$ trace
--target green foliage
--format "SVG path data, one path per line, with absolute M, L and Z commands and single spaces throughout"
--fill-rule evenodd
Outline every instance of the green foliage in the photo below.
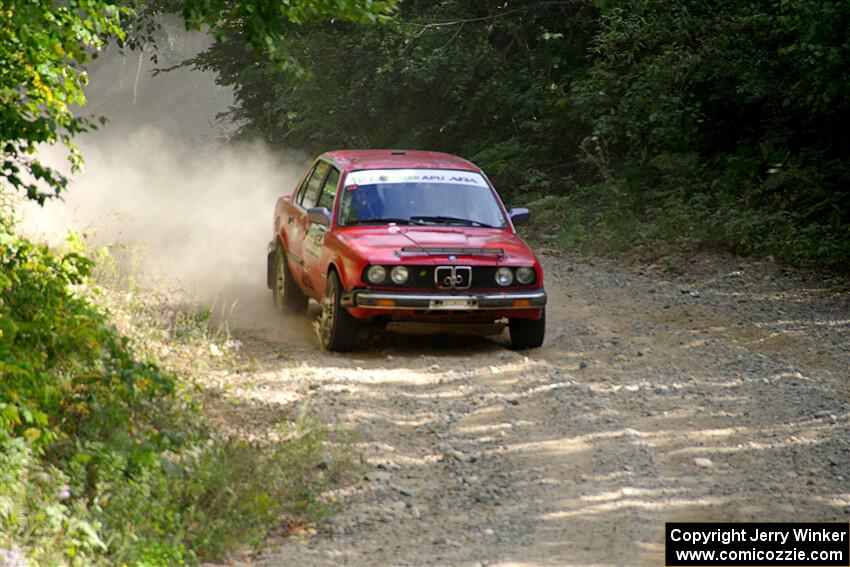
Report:
M 38 450 L 23 438 L 11 437 L 0 431 L 0 548 L 14 549 L 22 560 L 31 559 L 42 565 L 59 565 L 66 558 L 77 564 L 90 563 L 107 548 L 98 535 L 98 526 L 88 520 L 89 516 L 79 501 L 71 498 L 70 479 L 64 471 L 39 458 Z
M 71 252 L 60 255 L 15 236 L 0 222 L 0 549 L 40 565 L 76 564 L 177 565 L 223 555 L 240 542 L 259 543 L 283 512 L 313 519 L 324 511 L 313 496 L 346 467 L 347 459 L 339 458 L 339 468 L 317 468 L 326 457 L 323 430 L 305 417 L 279 433 L 284 442 L 263 445 L 234 440 L 217 440 L 204 426 L 199 407 L 173 377 L 152 363 L 140 361 L 129 342 L 114 329 L 105 315 L 88 301 L 89 272 L 93 263 L 81 254 L 81 245 L 71 238 Z M 190 334 L 209 319 L 209 312 L 203 311 L 183 322 L 183 329 Z
M 64 1 L 4 0 L 0 3 L 0 182 L 25 191 L 28 197 L 41 203 L 62 191 L 67 185 L 67 177 L 41 163 L 35 154 L 38 146 L 62 141 L 68 148 L 73 172 L 80 168 L 83 159 L 72 140 L 75 135 L 97 127 L 98 121 L 74 114 L 74 107 L 85 105 L 84 87 L 88 81 L 83 64 L 99 55 L 109 41 L 133 48 L 153 39 L 156 27 L 154 17 L 164 11 L 182 12 L 188 29 L 207 27 L 219 38 L 231 29 L 239 29 L 250 47 L 279 64 L 291 67 L 291 60 L 283 48 L 283 33 L 287 25 L 333 18 L 362 22 L 383 21 L 394 7 L 394 0 L 300 0 L 289 2 L 266 0 L 159 0 L 151 2 L 132 0 L 82 0 Z
M 377 28 L 342 22 L 294 27 L 282 40 L 299 65 L 299 72 L 280 68 L 261 53 L 243 50 L 244 37 L 233 29 L 195 63 L 218 72 L 223 83 L 234 86 L 239 104 L 232 114 L 243 126 L 240 136 L 261 136 L 274 146 L 321 151 L 342 147 L 401 147 L 442 150 L 462 155 L 481 165 L 508 200 L 530 202 L 546 196 L 563 197 L 573 211 L 564 217 L 563 242 L 606 250 L 719 247 L 745 254 L 771 255 L 792 263 L 846 268 L 850 222 L 850 166 L 846 159 L 850 101 L 850 3 L 836 0 L 761 0 L 745 3 L 687 0 L 622 0 L 588 3 L 523 1 L 512 4 L 451 0 L 437 4 L 413 0 L 402 4 L 395 20 Z
M 56 192 L 64 188 L 67 182 L 61 174 L 42 165 L 34 156 L 37 146 L 44 143 L 51 144 L 60 140 L 69 147 L 71 164 L 77 168 L 81 162 L 79 152 L 70 140 L 73 136 L 94 126 L 94 122 L 85 117 L 74 116 L 71 107 L 85 103 L 83 88 L 88 78 L 81 66 L 89 57 L 89 52 L 99 50 L 110 37 L 122 37 L 120 19 L 128 10 L 109 0 L 76 0 L 72 2 L 36 2 L 29 0 L 4 0 L 0 5 L 0 182 L 7 182 L 16 189 L 25 189 L 29 198 L 43 202 L 46 196 L 38 182 L 42 181 Z
M 76 251 L 58 256 L 39 246 L 18 238 L 6 229 L 0 230 L 0 392 L 0 430 L 12 435 L 23 435 L 40 445 L 54 441 L 63 442 L 77 435 L 90 425 L 118 435 L 132 425 L 137 407 L 173 393 L 173 383 L 153 366 L 135 361 L 126 343 L 109 325 L 104 317 L 74 290 L 87 277 L 91 262 Z
M 282 46 L 287 24 L 301 24 L 311 22 L 319 22 L 332 18 L 354 22 L 371 23 L 385 21 L 395 6 L 395 0 L 300 0 L 293 2 L 281 2 L 277 0 L 181 0 L 177 2 L 166 2 L 165 7 L 170 4 L 172 8 L 180 6 L 187 28 L 199 30 L 207 26 L 217 38 L 224 37 L 227 30 L 238 27 L 251 47 L 273 58 L 279 55 Z
M 629 208 L 647 230 L 634 235 L 641 242 L 680 240 L 689 245 L 721 246 L 738 253 L 774 256 L 785 261 L 805 265 L 821 264 L 845 270 L 850 241 L 850 169 L 844 156 L 850 137 L 840 124 L 850 118 L 850 41 L 844 31 L 850 23 L 850 6 L 846 2 L 765 0 L 747 3 L 642 0 L 623 3 L 604 12 L 593 46 L 594 65 L 573 91 L 577 118 L 583 116 L 592 136 L 605 142 L 609 172 L 631 197 Z
M 568 134 L 570 126 L 564 118 L 563 87 L 558 78 L 568 69 L 579 70 L 588 64 L 583 57 L 593 33 L 595 8 L 584 3 L 567 4 L 525 1 L 506 9 L 502 3 L 452 0 L 438 3 L 415 1 L 401 3 L 398 17 L 383 26 L 364 26 L 342 21 L 318 25 L 291 26 L 283 41 L 298 64 L 299 73 L 277 67 L 261 54 L 243 50 L 244 38 L 237 29 L 196 61 L 197 66 L 219 72 L 221 81 L 234 87 L 239 104 L 231 116 L 244 126 L 241 136 L 260 136 L 274 146 L 318 151 L 343 147 L 405 147 L 413 149 L 437 149 L 459 153 L 482 164 L 498 184 L 517 194 L 548 191 L 559 172 L 564 171 L 577 149 L 577 138 Z M 561 139 L 563 146 L 552 145 L 552 139 Z

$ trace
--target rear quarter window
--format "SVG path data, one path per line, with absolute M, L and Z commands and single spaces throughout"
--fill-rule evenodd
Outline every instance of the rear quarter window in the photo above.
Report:
M 340 177 L 340 172 L 335 168 L 331 168 L 330 171 L 325 180 L 317 206 L 327 208 L 328 210 L 332 210 L 336 196 Z
M 317 199 L 323 182 L 330 166 L 325 162 L 319 162 L 315 167 L 307 183 L 301 203 L 301 206 L 308 209 L 316 206 Z

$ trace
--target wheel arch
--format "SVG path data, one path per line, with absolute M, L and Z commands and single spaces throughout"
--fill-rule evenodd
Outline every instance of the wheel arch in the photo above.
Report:
M 330 277 L 331 271 L 335 272 L 338 276 L 344 292 L 348 292 L 351 286 L 350 286 L 347 280 L 347 275 L 344 266 L 344 262 L 338 257 L 334 257 L 329 262 L 325 271 L 325 278 Z
M 275 236 L 275 241 L 276 245 L 280 247 L 285 254 L 287 250 L 287 245 L 285 237 L 285 233 L 281 234 L 279 231 Z

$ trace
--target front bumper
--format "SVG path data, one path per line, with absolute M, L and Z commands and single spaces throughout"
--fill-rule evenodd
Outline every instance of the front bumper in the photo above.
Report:
M 454 311 L 469 312 L 485 310 L 539 309 L 546 305 L 547 298 L 545 290 L 523 291 L 443 294 L 411 293 L 384 291 L 356 290 L 343 296 L 342 301 L 343 306 L 369 309 L 395 310 L 440 311 Z

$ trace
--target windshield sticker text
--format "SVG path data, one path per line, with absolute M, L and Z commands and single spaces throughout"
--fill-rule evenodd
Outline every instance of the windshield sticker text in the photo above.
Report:
M 396 170 L 371 170 L 355 171 L 348 174 L 345 185 L 364 185 L 410 183 L 432 183 L 468 185 L 487 187 L 487 183 L 480 174 L 473 172 L 463 172 L 447 170 L 412 169 L 400 169 Z

